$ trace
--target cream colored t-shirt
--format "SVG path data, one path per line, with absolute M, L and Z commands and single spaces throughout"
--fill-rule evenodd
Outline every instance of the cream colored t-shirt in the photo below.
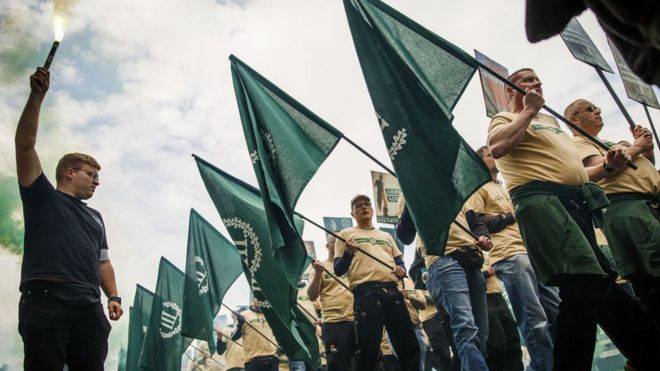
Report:
M 498 181 L 492 181 L 487 183 L 483 186 L 468 199 L 465 207 L 488 216 L 501 215 L 509 212 L 514 213 L 514 209 L 508 193 L 504 187 Z M 489 252 L 491 264 L 510 257 L 514 255 L 527 252 L 522 239 L 517 223 L 507 225 L 503 230 L 496 233 L 491 233 L 491 240 L 493 244 L 493 249 Z
M 385 356 L 394 354 L 391 348 L 387 338 L 387 333 L 385 329 L 383 329 L 383 333 L 381 338 L 380 349 L 383 355 Z
M 500 279 L 495 275 L 491 275 L 486 281 L 486 294 L 502 293 L 502 287 L 501 289 Z M 490 257 L 485 253 L 484 259 L 484 263 L 482 268 L 482 272 L 487 270 L 491 266 Z
M 240 314 L 244 317 L 246 323 L 243 324 L 241 329 L 242 333 L 242 341 L 245 360 L 247 362 L 256 357 L 261 356 L 275 356 L 277 352 L 277 348 L 256 331 L 257 330 L 273 342 L 276 343 L 271 327 L 269 326 L 263 313 L 258 313 L 249 309 Z
M 353 321 L 353 295 L 326 272 L 322 272 L 320 292 L 319 299 L 320 298 L 322 318 L 324 323 L 328 323 L 344 321 Z M 334 274 L 334 262 L 324 261 L 323 266 L 330 272 Z M 348 282 L 345 275 L 338 278 L 348 286 Z M 316 272 L 312 273 L 312 281 Z
M 230 339 L 223 339 L 227 347 L 224 353 L 225 363 L 225 369 L 238 368 L 244 368 L 244 364 L 246 363 L 242 346 L 238 345 L 242 343 L 241 339 L 235 342 Z M 230 337 L 233 329 L 232 327 L 227 327 L 221 331 L 225 336 Z
M 414 285 L 411 279 L 406 277 L 403 281 L 404 285 L 404 288 L 409 296 L 419 300 L 425 301 L 423 295 L 422 290 L 415 290 Z M 412 322 L 415 327 L 421 323 L 420 314 L 418 309 L 414 307 L 409 299 L 405 299 L 405 304 L 410 316 Z
M 563 132 L 555 118 L 539 112 L 537 117 L 531 121 L 521 142 L 512 152 L 495 160 L 498 169 L 504 178 L 508 190 L 533 181 L 551 182 L 566 185 L 581 185 L 589 180 L 581 161 L 577 157 L 577 152 L 570 136 Z M 509 124 L 514 120 L 516 114 L 508 112 L 500 112 L 492 118 L 489 127 L 489 136 L 497 129 Z
M 462 247 L 470 247 L 477 248 L 474 244 L 475 242 L 471 235 L 470 235 L 454 223 L 452 222 L 448 235 L 445 251 L 445 255 L 446 255 Z M 427 269 L 431 266 L 431 264 L 440 258 L 440 256 L 433 255 L 429 255 L 426 253 L 426 249 L 422 240 L 418 234 L 416 241 L 417 247 L 424 258 Z M 464 204 L 464 208 L 460 211 L 455 220 L 463 225 L 468 228 L 468 224 L 466 220 L 465 213 L 467 210 Z
M 393 267 L 395 266 L 394 258 L 401 255 L 401 254 L 390 234 L 376 229 L 361 229 L 357 227 L 351 227 L 341 231 L 337 234 L 345 240 L 349 240 L 351 237 L 355 238 L 355 243 L 363 250 L 382 261 Z M 389 268 L 360 252 L 357 250 L 352 259 L 347 275 L 349 286 L 352 289 L 358 285 L 368 282 L 397 282 L 397 278 Z M 342 240 L 337 239 L 335 245 L 335 256 L 339 257 L 343 256 L 346 244 Z
M 298 289 L 297 298 L 297 302 L 299 306 L 304 308 L 300 310 L 311 323 L 316 323 L 318 320 L 316 312 L 315 304 L 310 299 L 307 295 L 307 287 L 303 287 Z
M 596 183 L 603 189 L 606 194 L 610 194 L 626 192 L 633 192 L 654 195 L 660 191 L 660 176 L 653 163 L 643 156 L 639 155 L 633 162 L 638 168 L 637 170 L 628 167 L 620 173 L 613 176 L 602 179 Z M 573 139 L 580 161 L 592 156 L 606 156 L 606 151 L 591 142 L 587 139 L 581 136 L 574 136 Z M 615 145 L 612 142 L 602 141 L 609 145 Z
M 420 310 L 420 319 L 423 323 L 424 322 L 430 319 L 437 314 L 438 310 L 435 304 L 426 300 L 426 308 L 422 310 Z M 422 294 L 425 298 L 429 294 L 427 290 L 422 290 Z

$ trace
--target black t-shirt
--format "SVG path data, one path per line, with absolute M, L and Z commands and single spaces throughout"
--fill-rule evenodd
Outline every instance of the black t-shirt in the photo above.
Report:
M 25 226 L 24 253 L 21 274 L 20 289 L 23 293 L 24 286 L 32 280 L 56 279 L 66 281 L 50 290 L 55 296 L 72 304 L 83 304 L 96 303 L 100 301 L 99 278 L 100 250 L 108 248 L 103 221 L 99 212 L 89 207 L 79 199 L 56 190 L 43 173 L 28 187 L 19 186 L 23 207 Z

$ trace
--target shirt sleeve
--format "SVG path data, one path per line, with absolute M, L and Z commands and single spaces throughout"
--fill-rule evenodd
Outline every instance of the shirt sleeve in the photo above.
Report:
M 574 142 L 576 150 L 581 160 L 583 160 L 589 157 L 596 156 L 601 156 L 600 152 L 592 145 L 591 144 L 581 140 L 579 140 Z
M 19 184 L 20 195 L 25 208 L 30 209 L 35 207 L 41 204 L 55 193 L 56 191 L 43 172 L 34 181 L 29 187 L 24 187 Z
M 489 124 L 488 133 L 488 137 L 495 130 L 500 127 L 508 124 L 512 122 L 515 116 L 516 115 L 508 112 L 501 112 L 494 116 L 491 120 Z

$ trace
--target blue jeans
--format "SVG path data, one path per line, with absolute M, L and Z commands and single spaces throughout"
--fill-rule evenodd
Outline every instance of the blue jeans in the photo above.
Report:
M 436 303 L 440 303 L 446 310 L 448 314 L 456 348 L 460 358 L 462 369 L 471 371 L 488 370 L 484 357 L 488 333 L 488 326 L 486 296 L 486 283 L 479 269 L 465 270 L 452 256 L 445 256 L 434 262 L 428 269 L 429 278 L 426 284 L 429 292 Z
M 290 371 L 304 371 L 306 370 L 306 366 L 304 362 L 305 361 L 289 361 L 289 367 Z
M 420 366 L 419 370 L 424 371 L 425 369 L 425 363 L 427 351 L 427 345 L 425 341 L 424 340 L 423 331 L 421 324 L 416 327 L 415 328 L 415 332 L 417 337 L 418 345 L 420 349 Z
M 520 330 L 524 338 L 531 360 L 528 370 L 540 371 L 545 370 L 552 370 L 553 360 L 553 344 L 547 317 L 539 297 L 539 285 L 527 254 L 522 253 L 497 262 L 492 266 L 504 285 Z M 548 305 L 552 307 L 552 288 L 544 286 L 543 291 L 547 298 Z M 558 311 L 558 304 L 559 300 L 557 295 L 555 303 L 555 318 Z

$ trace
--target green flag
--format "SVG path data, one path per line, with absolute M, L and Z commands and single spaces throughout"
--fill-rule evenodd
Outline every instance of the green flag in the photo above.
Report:
M 213 321 L 219 310 L 225 294 L 229 288 L 242 272 L 241 259 L 235 247 L 208 222 L 194 210 L 191 210 L 189 222 L 185 288 L 184 286 L 182 313 L 182 335 L 192 338 L 206 340 L 211 354 L 215 353 L 216 349 Z
M 139 362 L 139 368 L 162 371 L 181 371 L 181 356 L 192 340 L 181 335 L 182 317 L 182 306 L 184 286 L 184 273 L 165 258 L 161 257 L 155 294 L 153 298 L 150 320 L 145 337 Z
M 378 0 L 344 0 L 348 21 L 362 69 L 384 139 L 413 220 L 429 252 L 435 255 L 443 256 L 449 228 L 467 198 L 482 185 L 491 179 L 488 171 L 480 158 L 461 137 L 451 124 L 453 117 L 452 110 L 475 72 L 477 64 L 471 56 Z
M 254 297 L 259 303 L 278 343 L 283 349 L 290 360 L 301 360 L 314 367 L 318 364 L 319 352 L 314 325 L 307 320 L 297 306 L 297 289 L 291 286 L 281 265 L 276 262 L 273 253 L 273 246 L 281 246 L 281 241 L 273 244 L 264 208 L 264 203 L 258 190 L 246 183 L 226 173 L 200 158 L 195 156 L 200 173 L 208 192 L 220 215 L 241 257 L 244 272 Z
M 126 371 L 138 371 L 138 364 L 144 338 L 149 322 L 153 299 L 153 293 L 139 284 L 137 284 L 133 304 L 129 312 L 129 326 L 128 343 L 126 359 Z
M 293 285 L 297 284 L 304 269 L 307 256 L 303 241 L 294 224 L 294 210 L 301 193 L 324 161 L 340 140 L 342 134 L 233 55 L 230 57 L 234 88 L 246 141 L 263 199 L 270 230 L 274 253 L 278 262 L 283 266 L 289 280 Z

